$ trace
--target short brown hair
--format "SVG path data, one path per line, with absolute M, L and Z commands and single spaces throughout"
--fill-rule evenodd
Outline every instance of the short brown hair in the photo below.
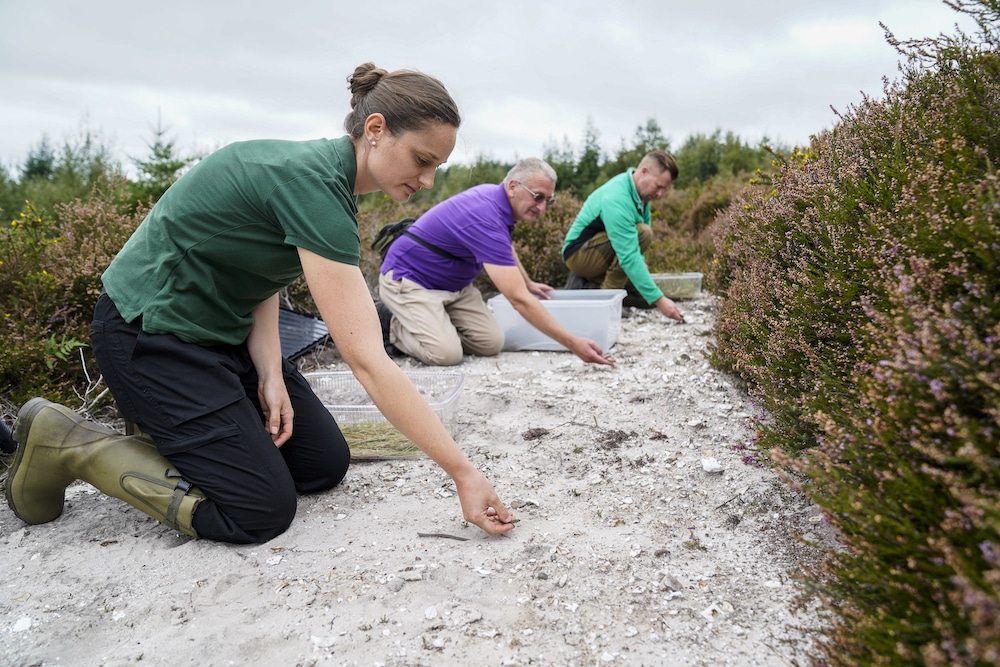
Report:
M 668 152 L 661 150 L 653 150 L 645 155 L 640 162 L 640 166 L 649 166 L 653 163 L 658 164 L 660 172 L 665 171 L 669 171 L 671 175 L 671 181 L 676 181 L 679 171 L 675 160 Z

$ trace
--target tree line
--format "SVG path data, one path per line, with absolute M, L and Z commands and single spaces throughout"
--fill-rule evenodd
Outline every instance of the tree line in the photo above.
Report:
M 773 151 L 787 151 L 784 147 L 770 147 L 766 139 L 751 145 L 730 131 L 689 135 L 675 151 L 655 118 L 638 127 L 630 141 L 622 139 L 617 150 L 609 153 L 601 148 L 599 131 L 589 120 L 582 138 L 576 147 L 567 138 L 542 147 L 540 156 L 552 165 L 558 176 L 557 191 L 573 191 L 580 200 L 615 175 L 636 164 L 645 153 L 659 148 L 674 154 L 681 171 L 675 188 L 682 189 L 718 178 L 735 178 L 771 168 Z M 11 220 L 21 212 L 26 201 L 43 214 L 53 215 L 58 204 L 83 198 L 102 181 L 125 173 L 123 161 L 115 155 L 98 130 L 85 129 L 55 145 L 45 134 L 32 146 L 23 162 L 8 169 L 0 169 L 0 216 Z M 148 153 L 141 157 L 129 157 L 136 175 L 125 178 L 128 190 L 138 206 L 156 201 L 168 187 L 204 155 L 199 153 L 183 153 L 162 123 L 158 121 L 147 144 Z M 497 161 L 482 154 L 470 165 L 451 165 L 439 171 L 432 190 L 421 190 L 411 199 L 412 203 L 426 208 L 476 184 L 501 181 L 514 162 Z M 385 197 L 379 193 L 359 197 L 361 208 L 378 207 Z

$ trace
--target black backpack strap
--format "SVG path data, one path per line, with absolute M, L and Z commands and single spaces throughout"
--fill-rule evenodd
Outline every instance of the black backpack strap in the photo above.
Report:
M 402 232 L 403 235 L 407 236 L 428 249 L 443 257 L 456 261 L 462 261 L 460 258 L 445 250 L 424 240 L 407 229 Z

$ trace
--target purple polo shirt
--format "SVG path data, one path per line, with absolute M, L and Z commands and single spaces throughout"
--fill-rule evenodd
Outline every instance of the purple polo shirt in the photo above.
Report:
M 401 236 L 391 245 L 381 266 L 381 273 L 392 271 L 394 281 L 406 278 L 427 289 L 457 292 L 469 285 L 481 271 L 484 263 L 506 266 L 516 266 L 512 248 L 511 235 L 515 222 L 510 204 L 502 184 L 482 184 L 471 188 L 440 202 L 418 218 L 410 228 L 412 233 L 458 257 L 458 261 L 440 255 L 426 248 L 407 236 Z

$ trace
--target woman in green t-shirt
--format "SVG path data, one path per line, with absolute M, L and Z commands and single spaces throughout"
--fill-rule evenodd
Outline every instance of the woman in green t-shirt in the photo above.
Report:
M 278 291 L 303 274 L 341 356 L 387 419 L 447 472 L 455 482 L 465 519 L 491 534 L 510 531 L 515 520 L 484 476 L 471 464 L 405 374 L 385 353 L 376 309 L 360 268 L 355 196 L 377 190 L 402 203 L 422 187 L 432 187 L 435 171 L 453 151 L 460 119 L 456 104 L 438 80 L 414 71 L 387 72 L 367 62 L 349 76 L 352 110 L 345 120 L 346 136 L 337 140 L 239 142 L 204 158 L 163 195 L 103 275 L 104 289 L 95 309 L 91 338 L 100 369 L 125 419 L 141 428 L 141 434 L 124 436 L 43 399 L 31 399 L 20 411 L 14 433 L 18 445 L 4 491 L 9 505 L 26 523 L 45 523 L 61 515 L 66 485 L 80 478 L 186 534 L 228 542 L 264 542 L 284 532 L 294 517 L 297 494 L 330 489 L 343 479 L 351 456 L 339 427 L 293 364 L 281 356 L 278 332 Z

